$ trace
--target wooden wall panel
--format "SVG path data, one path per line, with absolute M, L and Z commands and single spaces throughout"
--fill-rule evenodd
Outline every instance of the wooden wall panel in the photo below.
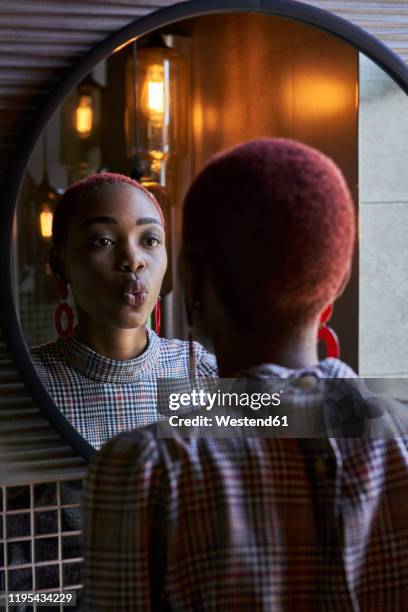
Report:
M 408 0 L 402 0 L 397 1 L 391 0 L 379 1 L 365 0 L 316 0 L 307 3 L 329 11 L 350 21 L 368 31 L 381 40 L 397 53 L 406 61 L 408 60 Z
M 47 96 L 64 74 L 65 70 L 75 63 L 98 42 L 140 16 L 146 15 L 154 10 L 175 3 L 170 0 L 159 0 L 142 2 L 125 0 L 66 0 L 0 0 L 0 88 L 0 174 L 4 172 L 35 113 Z
M 323 151 L 339 164 L 347 180 L 355 202 L 358 202 L 357 183 L 357 150 L 358 134 L 357 111 L 358 54 L 354 47 L 329 34 L 307 25 L 277 18 L 253 15 L 203 17 L 193 30 L 193 120 L 195 173 L 217 151 L 234 145 L 242 141 L 264 136 L 295 138 Z M 358 366 L 358 267 L 355 260 L 355 268 L 346 292 L 336 304 L 333 324 L 342 340 L 342 358 L 356 370 Z

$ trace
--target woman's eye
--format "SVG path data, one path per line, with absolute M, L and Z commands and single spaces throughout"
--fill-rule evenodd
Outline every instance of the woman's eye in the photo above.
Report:
M 99 237 L 95 239 L 94 239 L 92 243 L 94 246 L 101 247 L 109 246 L 109 245 L 113 244 L 113 242 L 110 238 L 104 237 Z
M 160 238 L 157 236 L 149 236 L 144 239 L 145 244 L 149 247 L 154 248 L 158 246 L 161 242 Z

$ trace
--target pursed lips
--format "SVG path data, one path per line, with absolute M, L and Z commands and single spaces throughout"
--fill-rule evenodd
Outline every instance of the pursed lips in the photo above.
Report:
M 121 290 L 121 296 L 122 300 L 126 305 L 131 306 L 140 306 L 146 301 L 148 290 L 145 284 L 139 279 L 133 278 L 124 283 Z

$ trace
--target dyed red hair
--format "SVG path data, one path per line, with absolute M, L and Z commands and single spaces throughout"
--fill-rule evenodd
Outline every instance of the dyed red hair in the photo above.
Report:
M 52 231 L 53 241 L 54 245 L 60 244 L 65 242 L 68 232 L 70 222 L 79 203 L 98 190 L 107 186 L 124 184 L 129 185 L 141 191 L 149 198 L 156 208 L 160 216 L 161 221 L 164 226 L 164 218 L 162 210 L 155 197 L 144 187 L 137 181 L 125 175 L 105 172 L 91 175 L 76 182 L 68 188 L 58 202 L 54 213 Z
M 183 236 L 186 256 L 200 259 L 201 265 L 209 272 L 219 297 L 226 307 L 228 313 L 239 325 L 256 326 L 284 320 L 305 321 L 315 316 L 330 302 L 334 300 L 351 264 L 355 232 L 355 211 L 351 196 L 342 173 L 332 160 L 316 150 L 292 140 L 263 138 L 242 144 L 215 156 L 195 179 L 185 198 Z

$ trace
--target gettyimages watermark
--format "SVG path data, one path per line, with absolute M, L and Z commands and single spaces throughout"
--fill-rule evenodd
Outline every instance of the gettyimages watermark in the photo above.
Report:
M 203 379 L 199 380 L 177 379 L 158 379 L 158 412 L 157 435 L 161 437 L 184 436 L 226 438 L 240 436 L 319 438 L 335 437 L 356 438 L 408 437 L 408 379 L 374 379 L 370 378 L 330 379 L 307 375 L 303 377 L 275 378 Z
M 281 402 L 280 395 L 281 392 L 270 393 L 242 392 L 227 392 L 220 389 L 213 391 L 193 388 L 190 392 L 176 393 L 170 393 L 169 398 L 169 410 L 177 410 L 183 407 L 200 407 L 204 408 L 208 411 L 215 407 L 222 407 L 243 406 L 251 408 L 253 410 L 258 410 L 263 407 L 272 406 L 279 406 Z

